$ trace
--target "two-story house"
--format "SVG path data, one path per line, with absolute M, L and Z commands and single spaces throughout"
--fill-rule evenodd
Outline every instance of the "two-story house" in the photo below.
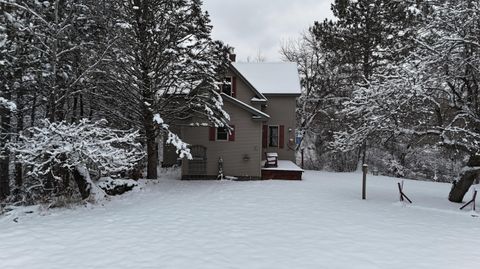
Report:
M 218 179 L 220 165 L 222 167 L 223 175 L 243 179 L 301 179 L 302 171 L 295 163 L 295 152 L 296 98 L 301 94 L 298 71 L 296 63 L 242 63 L 232 62 L 225 78 L 225 82 L 221 94 L 224 101 L 224 109 L 230 116 L 230 126 L 234 129 L 194 126 L 181 126 L 179 132 L 184 142 L 190 144 L 193 160 L 182 159 L 182 179 Z M 268 152 L 273 156 L 278 156 L 278 166 L 265 167 L 265 158 Z

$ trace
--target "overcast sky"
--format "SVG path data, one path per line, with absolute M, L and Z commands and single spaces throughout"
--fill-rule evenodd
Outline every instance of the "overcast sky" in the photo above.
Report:
M 213 38 L 221 40 L 230 45 L 235 47 L 237 56 L 240 61 L 245 61 L 247 57 L 256 58 L 259 51 L 265 57 L 267 61 L 280 61 L 280 57 L 279 50 L 282 42 L 292 38 L 298 38 L 303 30 L 304 31 L 316 21 L 323 21 L 324 18 L 329 18 L 333 17 L 330 7 L 332 0 L 204 0 L 204 8 L 209 12 L 213 27 Z

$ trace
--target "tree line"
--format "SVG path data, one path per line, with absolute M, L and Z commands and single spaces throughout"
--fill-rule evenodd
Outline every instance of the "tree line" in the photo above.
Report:
M 189 120 L 192 115 L 216 125 L 226 124 L 229 116 L 223 111 L 221 98 L 216 90 L 228 63 L 228 47 L 210 36 L 212 26 L 200 0 L 117 0 L 107 1 L 85 0 L 0 0 L 0 200 L 23 203 L 81 194 L 82 198 L 88 197 L 93 187 L 89 180 L 90 175 L 105 176 L 132 171 L 146 163 L 147 178 L 157 178 L 157 137 L 163 132 L 177 148 L 179 153 L 188 154 L 188 149 L 168 127 L 176 122 Z
M 299 101 L 298 115 L 300 127 L 304 139 L 301 147 L 312 161 L 311 168 L 330 169 L 338 171 L 353 171 L 362 163 L 370 164 L 370 168 L 386 175 L 450 182 L 454 183 L 449 196 L 450 201 L 461 202 L 468 189 L 478 177 L 480 169 L 479 145 L 480 141 L 479 73 L 480 53 L 480 2 L 472 0 L 397 1 L 381 0 L 337 0 L 331 5 L 335 19 L 317 22 L 298 40 L 287 42 L 282 46 L 282 53 L 285 59 L 299 63 L 304 92 Z

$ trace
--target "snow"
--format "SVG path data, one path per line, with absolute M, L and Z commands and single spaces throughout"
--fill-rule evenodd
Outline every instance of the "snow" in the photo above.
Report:
M 409 8 L 408 6 L 408 9 L 412 14 L 417 15 L 421 14 L 423 12 L 414 6 L 410 6 Z
M 262 165 L 262 170 L 272 170 L 291 171 L 299 171 L 303 172 L 304 170 L 299 167 L 291 161 L 285 160 L 278 160 L 277 163 L 277 167 L 271 167 L 265 168 L 264 166 L 263 168 L 264 164 Z
M 480 218 L 471 216 L 472 211 L 459 211 L 460 205 L 447 202 L 449 184 L 405 180 L 404 191 L 415 203 L 408 205 L 398 202 L 397 179 L 368 176 L 367 201 L 361 201 L 361 174 L 355 173 L 342 174 L 306 171 L 303 181 L 185 181 L 173 180 L 178 174 L 156 181 L 141 181 L 143 187 L 121 196 L 114 197 L 103 205 L 54 210 L 22 215 L 18 209 L 0 218 L 0 269 L 25 268 L 179 268 L 390 268 L 424 268 L 478 268 L 480 256 L 476 253 L 480 239 Z M 37 207 L 24 209 L 38 211 Z
M 263 99 L 254 97 L 254 98 L 251 99 L 251 102 L 267 102 L 268 100 L 267 99 Z
M 99 180 L 98 188 L 99 187 L 102 189 L 106 189 L 111 190 L 119 186 L 124 186 L 134 188 L 132 187 L 138 186 L 138 185 L 137 181 L 130 179 L 113 179 L 109 177 L 104 177 Z
M 235 62 L 231 64 L 262 94 L 291 94 L 300 95 L 301 93 L 300 81 L 298 71 L 297 64 L 292 62 L 274 63 L 243 63 Z
M 15 111 L 17 107 L 16 107 L 15 103 L 12 102 L 2 97 L 0 97 L 0 105 L 5 107 L 11 111 Z
M 163 124 L 164 124 L 164 120 L 161 118 L 160 114 L 155 114 L 154 117 L 154 122 L 160 125 L 162 125 L 164 129 L 165 128 L 168 128 L 168 126 L 163 126 Z
M 116 26 L 121 28 L 124 29 L 131 29 L 132 27 L 132 25 L 128 23 L 116 23 Z

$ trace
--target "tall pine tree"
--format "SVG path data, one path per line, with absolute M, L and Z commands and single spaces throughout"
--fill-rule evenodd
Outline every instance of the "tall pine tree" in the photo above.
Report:
M 416 5 L 405 1 L 373 0 L 336 0 L 332 6 L 332 10 L 337 20 L 326 20 L 321 23 L 317 22 L 311 30 L 321 42 L 323 49 L 334 54 L 335 63 L 348 82 L 345 86 L 351 93 L 350 100 L 343 105 L 347 108 L 343 112 L 344 131 L 337 135 L 337 141 L 332 146 L 341 151 L 359 150 L 363 162 L 365 164 L 368 140 L 378 140 L 375 126 L 370 126 L 367 119 L 372 112 L 364 103 L 356 102 L 358 93 L 369 89 L 376 75 L 385 73 L 389 65 L 396 63 L 404 57 L 413 46 L 410 37 L 414 32 L 412 27 L 416 22 Z
M 116 0 L 117 18 L 116 26 L 119 39 L 112 53 L 114 68 L 110 73 L 110 80 L 116 82 L 112 88 L 106 89 L 110 93 L 106 95 L 124 108 L 127 113 L 122 113 L 123 118 L 143 130 L 147 152 L 147 178 L 157 178 L 157 152 L 156 139 L 164 125 L 155 125 L 154 116 L 158 113 L 167 125 L 187 119 L 193 115 L 202 115 L 216 125 L 226 124 L 227 114 L 223 111 L 221 98 L 216 91 L 217 84 L 220 80 L 220 73 L 227 63 L 227 49 L 219 42 L 213 41 L 210 36 L 211 28 L 208 14 L 202 11 L 200 0 Z

